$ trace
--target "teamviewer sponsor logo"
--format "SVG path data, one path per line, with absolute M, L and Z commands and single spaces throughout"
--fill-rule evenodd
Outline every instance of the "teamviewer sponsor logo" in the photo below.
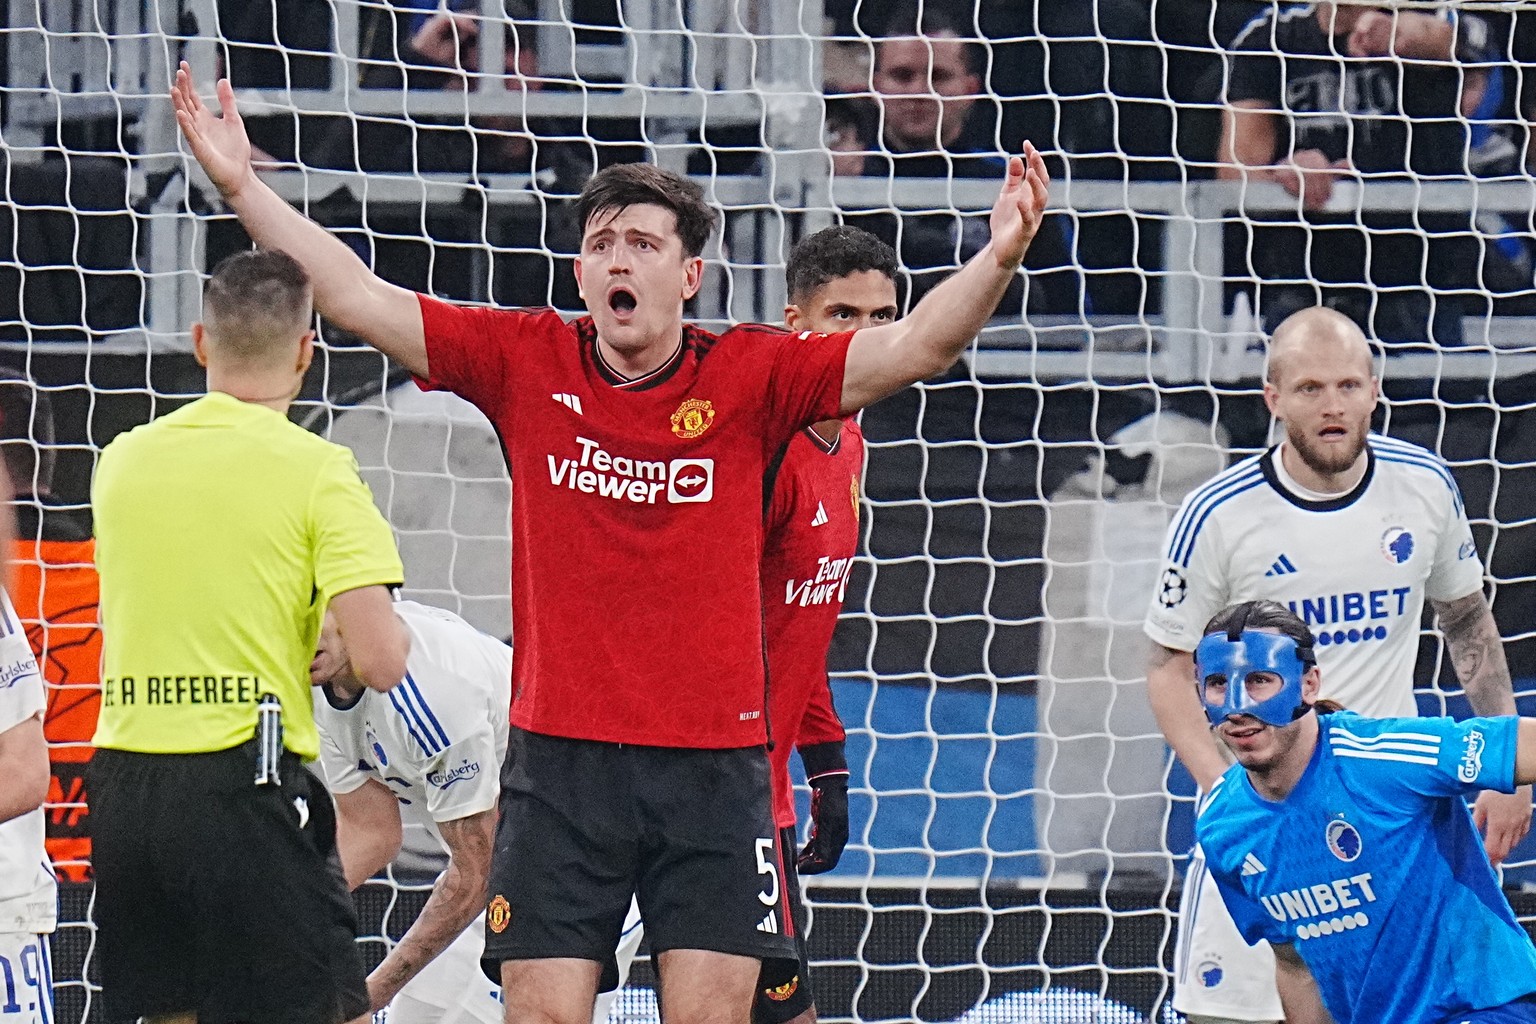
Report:
M 599 442 L 582 437 L 576 437 L 579 453 L 573 457 L 547 456 L 550 483 L 554 486 L 611 499 L 639 504 L 657 504 L 663 494 L 667 503 L 698 503 L 711 501 L 713 496 L 714 459 L 643 460 L 615 454 L 603 448 Z
M 676 459 L 671 461 L 669 469 L 668 501 L 674 503 L 688 503 L 707 502 L 712 499 L 713 489 L 714 459 Z

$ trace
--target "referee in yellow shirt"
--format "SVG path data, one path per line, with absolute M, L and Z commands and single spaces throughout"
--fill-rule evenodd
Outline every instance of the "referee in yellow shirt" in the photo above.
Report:
M 203 321 L 191 329 L 197 358 L 207 368 L 209 395 L 115 439 L 100 456 L 93 487 L 104 645 L 102 704 L 89 783 L 96 880 L 97 953 L 109 1016 L 168 1024 L 339 1024 L 369 1011 L 364 975 L 354 942 L 356 922 L 334 852 L 334 810 L 324 787 L 302 764 L 319 756 L 308 671 L 326 608 L 331 607 L 365 684 L 383 691 L 404 675 L 408 640 L 386 589 L 404 575 L 390 529 L 375 507 L 350 452 L 294 425 L 286 416 L 313 355 L 311 288 L 302 268 L 286 254 L 258 250 L 223 260 L 205 287 Z

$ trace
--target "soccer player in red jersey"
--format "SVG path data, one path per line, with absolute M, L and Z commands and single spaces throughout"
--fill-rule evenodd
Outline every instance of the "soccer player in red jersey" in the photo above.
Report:
M 321 315 L 364 338 L 430 386 L 452 390 L 485 411 L 504 444 L 512 480 L 514 666 L 510 737 L 487 916 L 486 967 L 500 973 L 509 1020 L 586 1024 L 632 894 L 637 896 L 661 977 L 662 1014 L 672 1024 L 741 1024 L 748 1020 L 762 960 L 796 955 L 782 919 L 782 857 L 770 811 L 760 566 L 763 482 L 775 454 L 804 426 L 844 416 L 951 365 L 974 337 L 1016 273 L 1047 206 L 1048 172 L 1033 146 L 1011 160 L 992 215 L 990 244 L 899 323 L 830 335 L 750 325 L 714 335 L 683 323 L 682 310 L 703 279 L 702 249 L 716 218 L 696 184 L 648 165 L 618 165 L 593 176 L 578 202 L 583 235 L 575 273 L 590 315 L 565 323 L 555 312 L 460 308 L 389 284 L 257 178 L 230 84 L 218 82 L 219 117 L 202 104 L 185 63 L 171 92 L 178 123 L 198 161 L 257 244 L 290 252 L 308 271 Z
M 765 539 L 761 573 L 770 686 L 770 716 L 774 743 L 770 755 L 774 817 L 782 849 L 796 848 L 796 815 L 789 773 L 790 751 L 798 750 L 812 793 L 810 838 L 795 862 L 785 862 L 784 885 L 800 961 L 765 960 L 753 1015 L 755 1024 L 808 1024 L 816 1019 L 803 932 L 805 917 L 798 874 L 817 874 L 835 868 L 848 838 L 848 773 L 843 726 L 833 707 L 827 672 L 827 657 L 858 546 L 860 481 L 864 458 L 863 437 L 856 420 L 836 418 L 812 424 L 789 441 L 777 471 L 765 521 Z M 786 265 L 789 304 L 784 315 L 789 329 L 831 334 L 893 323 L 897 317 L 897 253 L 873 235 L 858 228 L 830 227 L 801 240 Z

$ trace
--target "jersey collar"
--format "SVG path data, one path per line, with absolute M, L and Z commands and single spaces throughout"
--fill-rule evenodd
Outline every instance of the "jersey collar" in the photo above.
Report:
M 1264 478 L 1275 492 L 1296 507 L 1308 512 L 1324 512 L 1340 510 L 1351 506 L 1364 494 L 1373 477 L 1376 466 L 1376 458 L 1373 447 L 1368 440 L 1366 446 L 1367 466 L 1358 483 L 1347 492 L 1324 500 L 1312 500 L 1296 494 L 1282 483 L 1274 464 L 1280 457 L 1280 444 L 1273 445 L 1259 461 Z
M 682 363 L 685 352 L 692 344 L 692 334 L 694 327 L 685 324 L 678 344 L 673 352 L 661 366 L 639 377 L 629 378 L 618 372 L 607 362 L 597 341 L 595 326 L 589 317 L 578 321 L 578 332 L 591 353 L 593 364 L 599 376 L 607 383 L 617 389 L 628 391 L 646 391 L 662 385 L 673 377 Z

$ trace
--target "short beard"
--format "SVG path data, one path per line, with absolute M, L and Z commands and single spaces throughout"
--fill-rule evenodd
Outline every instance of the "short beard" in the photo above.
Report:
M 1321 476 L 1332 477 L 1346 472 L 1355 465 L 1366 447 L 1365 431 L 1359 431 L 1354 444 L 1345 452 L 1330 455 L 1313 447 L 1310 438 L 1288 428 L 1287 439 L 1301 461 L 1311 470 Z

